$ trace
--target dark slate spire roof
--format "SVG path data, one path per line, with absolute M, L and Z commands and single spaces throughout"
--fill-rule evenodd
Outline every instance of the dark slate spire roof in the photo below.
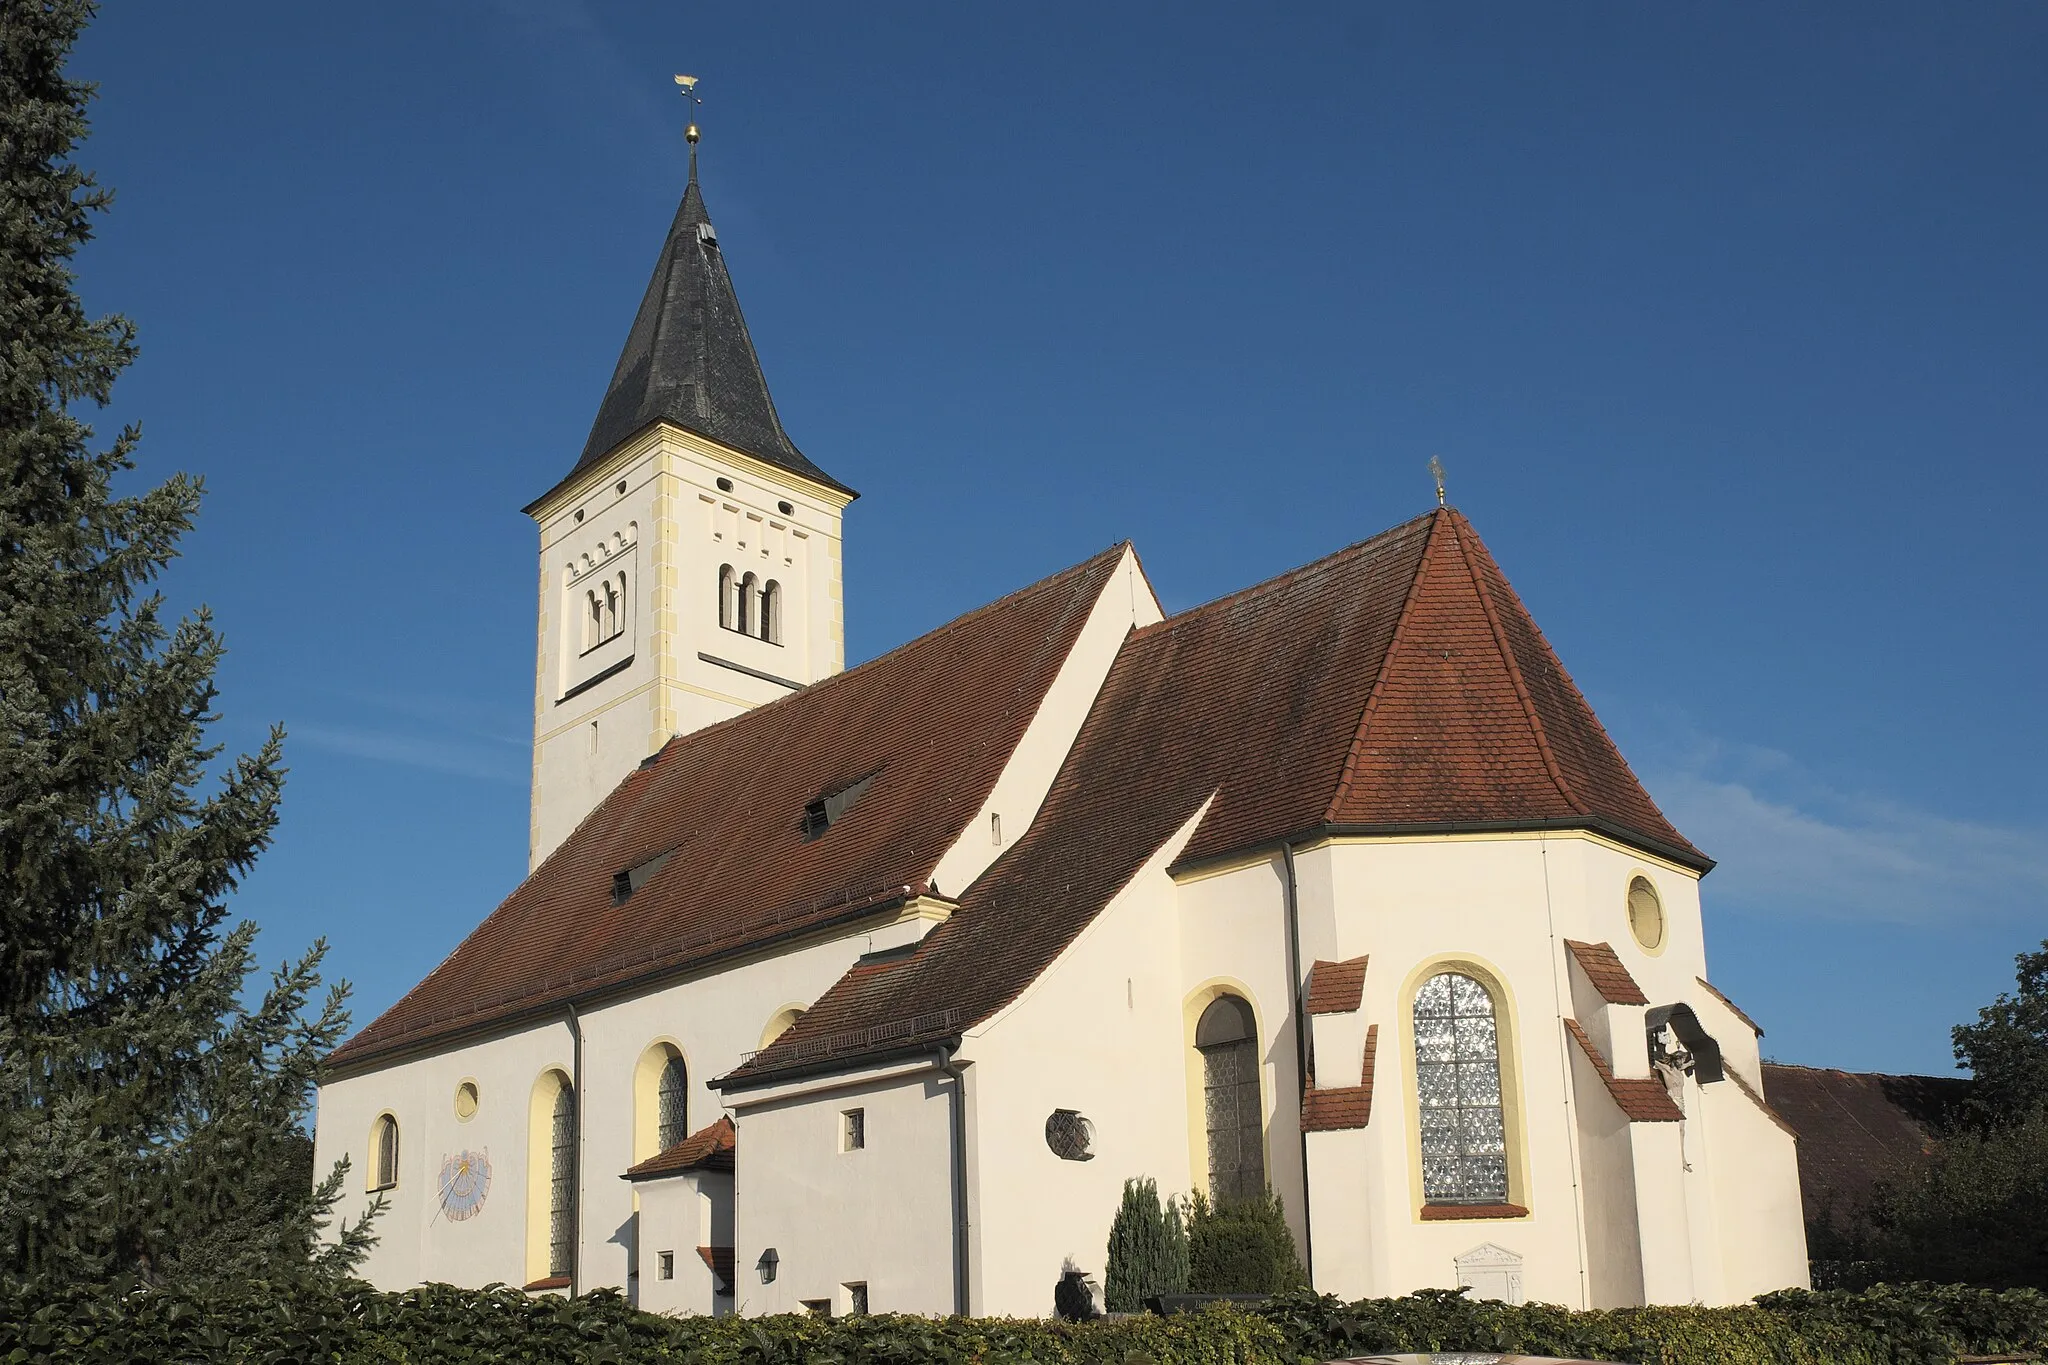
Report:
M 781 425 L 745 323 L 696 179 L 693 147 L 691 177 L 583 451 L 572 474 L 596 462 L 648 424 L 663 420 L 832 488 L 853 493 L 798 451 Z

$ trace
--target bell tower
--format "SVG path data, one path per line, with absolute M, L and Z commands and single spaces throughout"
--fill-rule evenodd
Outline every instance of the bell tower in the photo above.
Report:
M 585 446 L 566 478 L 525 509 L 539 526 L 540 546 L 530 864 L 535 866 L 635 767 L 667 741 L 801 688 L 844 667 L 841 517 L 855 494 L 801 454 L 780 424 L 699 187 L 695 123 L 690 125 L 690 179 Z

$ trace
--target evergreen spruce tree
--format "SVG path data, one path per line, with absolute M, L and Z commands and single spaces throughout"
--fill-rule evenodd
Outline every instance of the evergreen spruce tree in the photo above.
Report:
M 1104 1287 L 1105 1307 L 1112 1312 L 1142 1312 L 1147 1300 L 1161 1294 L 1185 1292 L 1187 1285 L 1187 1243 L 1176 1203 L 1170 1199 L 1163 1204 L 1151 1178 L 1126 1179 L 1121 1205 L 1112 1225 L 1107 1251 Z
M 85 315 L 70 264 L 110 196 L 72 162 L 92 87 L 67 79 L 64 61 L 95 6 L 87 0 L 0 0 L 0 1277 L 86 1280 L 223 1278 L 343 1269 L 367 1247 L 366 1225 L 350 1227 L 322 1254 L 317 1235 L 342 1187 L 340 1170 L 315 1188 L 303 1124 L 318 1061 L 346 1028 L 342 987 L 309 1014 L 322 946 L 274 973 L 266 990 L 247 993 L 255 928 L 228 922 L 227 898 L 273 834 L 283 773 L 279 733 L 254 754 L 220 766 L 208 740 L 221 644 L 205 612 L 168 624 L 152 583 L 175 556 L 201 499 L 198 481 L 181 475 L 130 496 L 115 486 L 132 467 L 139 433 L 131 426 L 101 448 L 74 409 L 103 405 L 136 349 L 127 319 Z

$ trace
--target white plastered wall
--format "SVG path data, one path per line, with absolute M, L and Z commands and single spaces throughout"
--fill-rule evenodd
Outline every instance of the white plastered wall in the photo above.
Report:
M 1131 630 L 1162 620 L 1162 612 L 1132 550 L 1126 547 L 1116 570 L 1098 596 L 1081 631 L 985 802 L 936 866 L 932 879 L 944 894 L 959 896 L 1033 821 L 1094 702 L 1103 681 Z
M 698 1252 L 698 1247 L 733 1246 L 734 1175 L 728 1172 L 688 1172 L 636 1184 L 641 1263 L 635 1303 L 647 1311 L 671 1314 L 723 1314 L 733 1311 L 734 1296 L 718 1293 L 717 1280 Z M 670 1257 L 671 1278 L 661 1279 L 661 1257 Z
M 550 1068 L 574 1075 L 576 1051 L 565 1013 L 528 1027 L 322 1082 L 315 1135 L 319 1171 L 344 1154 L 354 1163 L 344 1213 L 352 1218 L 365 1204 L 371 1128 L 378 1114 L 391 1111 L 401 1124 L 401 1180 L 377 1229 L 380 1241 L 360 1273 L 379 1288 L 399 1289 L 427 1280 L 475 1286 L 495 1281 L 524 1285 L 529 1279 L 527 1204 L 529 1103 L 536 1080 Z M 642 1056 L 653 1043 L 670 1042 L 682 1053 L 690 1079 L 687 1128 L 698 1130 L 726 1112 L 708 1081 L 736 1067 L 745 1053 L 756 1048 L 767 1021 L 792 999 L 815 1000 L 865 951 L 913 939 L 931 926 L 929 920 L 888 910 L 840 931 L 640 995 L 579 1010 L 583 1073 L 577 1289 L 629 1285 L 636 1188 L 620 1176 L 634 1163 L 635 1077 Z M 479 1215 L 456 1223 L 439 1214 L 433 1181 L 445 1156 L 464 1149 L 488 1153 L 493 1169 L 492 1189 Z M 454 1093 L 464 1079 L 478 1083 L 479 1111 L 466 1123 L 455 1118 Z
M 805 1301 L 826 1301 L 836 1313 L 847 1308 L 847 1284 L 866 1284 L 870 1311 L 943 1314 L 953 1310 L 951 1081 L 931 1063 L 916 1062 L 803 1084 L 735 1094 L 741 1155 L 736 1226 L 736 1310 L 747 1315 L 800 1311 Z M 844 1139 L 844 1114 L 853 1108 L 862 1111 L 863 1146 L 849 1150 Z M 777 1253 L 774 1279 L 765 1281 L 759 1265 L 770 1247 Z
M 1805 1281 L 1790 1139 L 1727 1083 L 1691 1087 L 1686 1124 L 1625 1124 L 1590 1067 L 1575 1061 L 1559 1020 L 1580 1017 L 1621 1076 L 1649 1075 L 1639 1007 L 1607 1007 L 1590 995 L 1561 942 L 1566 938 L 1608 942 L 1654 1004 L 1689 1002 L 1735 1061 L 1754 1075 L 1754 1037 L 1725 1027 L 1730 1017 L 1697 983 L 1705 975 L 1697 880 L 1691 873 L 1588 834 L 1340 840 L 1299 856 L 1305 958 L 1372 957 L 1356 1028 L 1380 1025 L 1372 1121 L 1363 1134 L 1311 1134 L 1317 1286 L 1343 1295 L 1392 1294 L 1456 1283 L 1455 1257 L 1488 1242 L 1521 1255 L 1528 1298 L 1570 1304 L 1626 1302 L 1637 1292 L 1659 1302 L 1738 1301 L 1764 1288 Z M 1506 988 L 1514 1041 L 1507 1071 L 1514 1193 L 1526 1218 L 1437 1221 L 1422 1219 L 1412 1054 L 1404 1019 L 1418 978 L 1457 961 L 1471 962 Z M 1626 887 L 1637 874 L 1653 879 L 1665 910 L 1666 937 L 1653 953 L 1634 942 L 1626 915 Z M 1327 1084 L 1356 1083 L 1331 1071 L 1318 1034 L 1318 1074 Z M 1744 1255 L 1756 1269 L 1737 1278 L 1723 1268 Z M 1753 1253 L 1737 1249 L 1758 1239 L 1767 1244 Z
M 674 427 L 659 426 L 634 438 L 534 506 L 541 539 L 536 631 L 535 736 L 530 865 L 537 865 L 628 772 L 668 738 L 728 718 L 844 668 L 841 526 L 847 496 Z M 781 585 L 785 622 L 779 644 L 720 627 L 717 572 L 722 563 Z M 622 638 L 583 653 L 579 608 L 581 583 L 612 568 L 628 572 L 627 617 Z
M 1189 1190 L 1182 1014 L 1187 987 L 1176 948 L 1183 927 L 1176 889 L 1164 870 L 1199 821 L 1199 813 L 1168 842 L 1019 999 L 968 1035 L 959 1054 L 968 1065 L 971 1106 L 972 1249 L 971 1308 L 975 1314 L 1041 1316 L 1051 1313 L 1053 1290 L 1068 1260 L 1101 1280 L 1108 1234 L 1126 1177 L 1152 1176 L 1165 1196 Z M 1055 1109 L 1074 1109 L 1093 1126 L 1092 1160 L 1060 1159 L 1047 1144 L 1045 1123 Z

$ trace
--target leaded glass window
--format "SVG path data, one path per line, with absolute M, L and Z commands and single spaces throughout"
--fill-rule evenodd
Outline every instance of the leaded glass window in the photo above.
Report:
M 564 1080 L 557 1088 L 553 1106 L 551 1128 L 550 1232 L 549 1273 L 552 1278 L 573 1274 L 575 1243 L 576 1159 L 576 1117 L 574 1088 Z
M 1205 1121 L 1209 1159 L 1210 1197 L 1217 1200 L 1264 1195 L 1266 1185 L 1263 1164 L 1262 1118 L 1256 1026 L 1248 1003 L 1234 996 L 1223 996 L 1210 1003 L 1198 1022 L 1195 1042 L 1203 1063 Z
M 687 1120 L 687 1071 L 682 1057 L 672 1055 L 666 1061 L 659 1080 L 657 1099 L 657 1130 L 656 1151 L 664 1151 L 682 1141 L 688 1135 Z
M 1434 1204 L 1498 1204 L 1507 1202 L 1508 1186 L 1497 1023 L 1492 995 L 1477 980 L 1459 973 L 1442 973 L 1427 980 L 1417 993 L 1413 1009 L 1425 1201 Z

